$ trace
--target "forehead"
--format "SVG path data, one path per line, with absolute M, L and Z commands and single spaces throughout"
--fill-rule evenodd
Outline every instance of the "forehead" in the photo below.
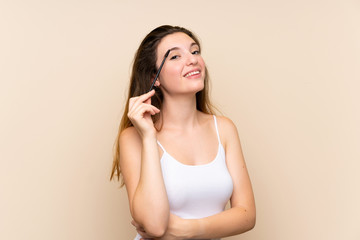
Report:
M 176 33 L 170 34 L 164 37 L 160 42 L 157 49 L 160 56 L 164 55 L 168 49 L 176 47 L 183 48 L 188 48 L 191 44 L 195 42 L 191 37 L 186 34 L 182 32 L 178 32 Z

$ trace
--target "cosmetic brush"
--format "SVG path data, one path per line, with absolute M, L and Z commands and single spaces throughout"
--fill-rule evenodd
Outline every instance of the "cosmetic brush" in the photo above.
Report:
M 167 50 L 167 52 L 166 52 L 161 64 L 157 73 L 153 81 L 149 90 L 150 91 L 152 90 L 155 83 L 158 77 L 163 66 L 165 61 L 169 54 L 170 50 L 171 49 Z

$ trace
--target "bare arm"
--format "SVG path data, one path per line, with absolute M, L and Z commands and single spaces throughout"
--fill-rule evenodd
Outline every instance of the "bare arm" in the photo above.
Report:
M 139 97 L 132 99 L 129 106 L 129 117 L 136 128 L 131 127 L 124 130 L 120 137 L 120 165 L 128 195 L 131 214 L 134 220 L 148 233 L 157 237 L 163 235 L 167 227 L 169 216 L 169 208 L 167 196 L 163 180 L 159 158 L 159 154 L 156 139 L 156 132 L 151 119 L 151 114 L 155 114 L 160 111 L 148 103 L 150 103 L 149 94 L 146 94 Z

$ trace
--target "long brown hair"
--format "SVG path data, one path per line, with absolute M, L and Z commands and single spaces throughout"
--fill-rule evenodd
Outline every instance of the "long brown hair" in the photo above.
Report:
M 125 129 L 132 126 L 132 124 L 127 115 L 129 109 L 128 107 L 130 98 L 141 95 L 147 92 L 151 84 L 151 79 L 157 72 L 156 62 L 157 56 L 157 47 L 162 39 L 167 35 L 179 32 L 185 33 L 197 43 L 201 51 L 199 40 L 192 32 L 184 28 L 177 26 L 163 25 L 150 32 L 142 41 L 135 55 L 130 80 L 130 85 L 125 108 L 120 124 L 117 137 L 114 146 L 114 152 L 112 169 L 110 179 L 111 180 L 116 176 L 119 181 L 121 176 L 121 186 L 125 185 L 124 184 L 121 174 L 120 163 L 120 153 L 119 140 L 121 132 Z M 207 69 L 205 69 L 204 89 L 196 93 L 196 106 L 199 111 L 210 114 L 214 114 L 214 108 L 209 99 L 209 75 Z M 160 88 L 155 88 L 155 94 L 152 98 L 152 104 L 159 109 L 161 109 L 163 99 L 163 95 Z M 160 118 L 156 114 L 153 118 L 154 123 Z

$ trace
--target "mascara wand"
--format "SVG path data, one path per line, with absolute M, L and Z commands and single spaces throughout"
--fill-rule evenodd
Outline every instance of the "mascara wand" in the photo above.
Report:
M 167 52 L 166 52 L 161 64 L 157 73 L 153 81 L 149 90 L 150 91 L 152 90 L 155 83 L 158 77 L 163 66 L 165 61 L 169 54 L 170 50 L 171 49 L 167 50 Z

